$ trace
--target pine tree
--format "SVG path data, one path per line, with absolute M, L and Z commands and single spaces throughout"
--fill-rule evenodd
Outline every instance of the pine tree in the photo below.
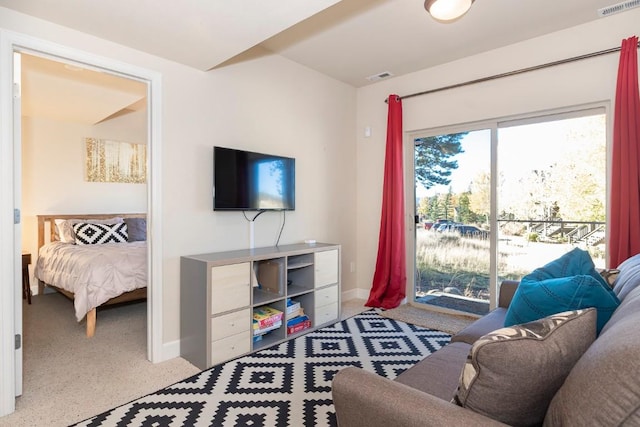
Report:
M 450 159 L 456 155 L 464 152 L 461 145 L 461 139 L 469 133 L 467 132 L 419 138 L 415 140 L 415 174 L 416 180 L 422 184 L 426 190 L 438 185 L 449 185 L 451 181 L 450 177 L 453 170 L 458 169 L 458 161 Z

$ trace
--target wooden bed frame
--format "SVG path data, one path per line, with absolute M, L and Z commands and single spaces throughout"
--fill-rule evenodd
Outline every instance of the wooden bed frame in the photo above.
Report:
M 55 224 L 55 219 L 107 219 L 116 217 L 125 218 L 146 218 L 146 214 L 141 213 L 127 214 L 103 214 L 43 215 L 37 215 L 38 223 L 38 252 L 45 243 L 59 240 Z M 109 300 L 101 305 L 109 305 L 133 301 L 143 300 L 147 298 L 147 288 L 142 288 L 127 292 L 122 294 Z M 86 314 L 86 334 L 89 338 L 94 336 L 96 325 L 96 316 L 97 308 L 94 308 Z M 41 296 L 45 286 L 50 287 L 54 289 L 72 300 L 75 298 L 73 293 L 55 286 L 47 284 L 38 280 L 38 291 Z M 49 225 L 49 235 L 47 240 L 46 227 L 47 222 Z

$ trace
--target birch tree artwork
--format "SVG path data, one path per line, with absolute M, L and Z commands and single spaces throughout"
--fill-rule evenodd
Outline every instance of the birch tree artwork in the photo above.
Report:
M 85 138 L 86 162 L 86 180 L 90 182 L 142 183 L 146 183 L 147 168 L 146 157 L 146 145 L 125 142 L 113 141 L 103 139 Z

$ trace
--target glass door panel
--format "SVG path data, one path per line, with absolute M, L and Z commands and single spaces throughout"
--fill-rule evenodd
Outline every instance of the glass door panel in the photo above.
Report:
M 490 128 L 475 131 L 414 138 L 414 166 L 417 219 L 415 240 L 416 268 L 414 302 L 444 309 L 485 315 L 489 308 L 490 286 L 490 257 L 491 132 Z
M 498 165 L 499 175 L 497 191 L 498 197 L 497 221 L 498 227 L 498 280 L 517 279 L 578 246 L 588 251 L 597 267 L 605 267 L 606 178 L 606 115 L 592 113 L 584 116 L 498 128 Z

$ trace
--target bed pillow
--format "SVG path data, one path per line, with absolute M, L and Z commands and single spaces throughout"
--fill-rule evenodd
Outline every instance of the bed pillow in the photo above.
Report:
M 112 217 L 114 218 L 100 219 L 55 219 L 54 222 L 56 226 L 57 235 L 59 240 L 64 243 L 76 243 L 76 237 L 73 229 L 73 225 L 79 223 L 109 224 L 123 223 L 124 219 L 120 217 Z
M 590 309 L 571 311 L 555 314 L 533 322 L 497 330 L 482 337 L 473 344 L 463 369 L 453 403 L 507 424 L 524 426 L 541 425 L 551 401 L 576 363 L 596 338 L 596 310 Z
M 83 223 L 75 223 L 73 227 L 76 237 L 76 244 L 81 245 L 87 245 L 111 243 L 126 243 L 128 240 L 127 223 L 109 224 Z
M 128 242 L 142 241 L 146 241 L 147 227 L 146 218 L 127 218 L 123 221 L 127 224 L 128 234 Z

